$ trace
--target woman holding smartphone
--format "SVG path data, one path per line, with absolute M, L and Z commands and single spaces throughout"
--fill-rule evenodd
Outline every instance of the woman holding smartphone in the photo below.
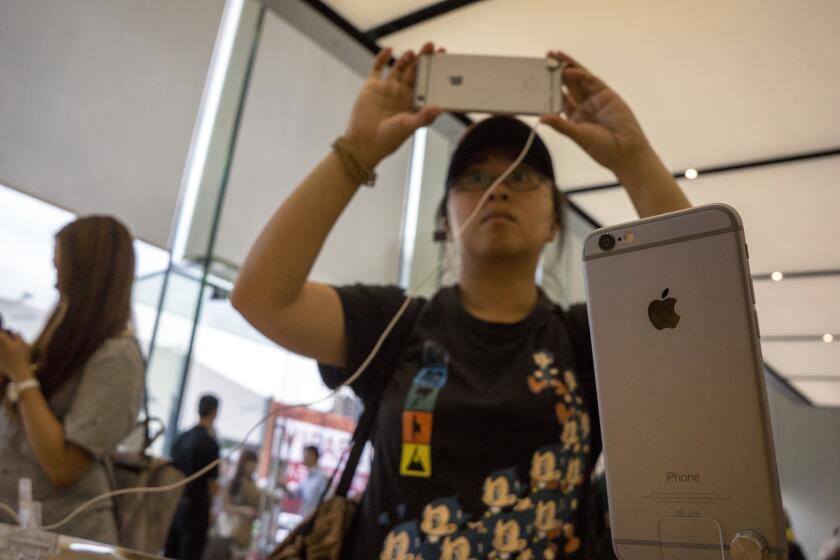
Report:
M 493 182 L 509 168 L 526 143 L 531 129 L 512 117 L 494 117 L 468 128 L 451 158 L 441 216 L 461 258 L 457 285 L 441 288 L 432 298 L 414 300 L 368 369 L 350 385 L 365 403 L 380 402 L 373 444 L 375 451 L 370 481 L 344 554 L 351 558 L 572 557 L 582 555 L 583 518 L 591 471 L 601 448 L 588 329 L 583 305 L 565 310 L 550 302 L 534 281 L 541 252 L 563 229 L 563 200 L 554 182 L 553 162 L 539 135 L 519 165 L 493 190 L 462 233 L 463 226 Z M 379 54 L 357 99 L 344 136 L 280 206 L 252 248 L 231 296 L 234 306 L 262 333 L 291 351 L 318 359 L 325 382 L 333 388 L 354 374 L 407 296 L 397 286 L 329 286 L 306 279 L 334 222 L 379 162 L 397 149 L 417 128 L 430 124 L 441 111 L 434 107 L 412 110 L 417 55 L 406 51 L 383 78 L 390 51 Z M 642 217 L 689 207 L 688 201 L 649 144 L 631 110 L 613 90 L 566 54 L 551 51 L 548 55 L 567 63 L 563 77 L 568 89 L 565 115 L 544 115 L 541 122 L 573 140 L 595 160 L 616 174 Z M 390 380 L 379 395 L 370 386 L 376 370 L 384 370 Z M 435 52 L 428 43 L 419 54 Z
M 111 490 L 101 459 L 112 452 L 134 425 L 142 402 L 144 362 L 130 328 L 131 300 L 135 260 L 133 240 L 127 229 L 114 218 L 93 216 L 75 220 L 56 234 L 55 262 L 59 300 L 39 337 L 31 347 L 19 336 L 9 331 L 0 332 L 0 395 L 4 395 L 0 416 L 0 501 L 13 506 L 17 504 L 18 479 L 29 478 L 32 482 L 33 500 L 41 502 L 43 526 L 58 522 L 87 500 Z M 61 533 L 105 543 L 117 544 L 117 530 L 111 503 L 107 499 L 84 512 L 59 529 Z M 8 523 L 13 521 L 0 511 L 0 519 Z

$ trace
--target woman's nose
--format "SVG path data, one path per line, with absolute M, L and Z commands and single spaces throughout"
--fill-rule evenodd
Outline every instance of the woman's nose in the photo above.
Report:
M 489 195 L 488 199 L 493 201 L 498 200 L 509 200 L 509 195 L 506 184 L 502 183 L 497 186 Z

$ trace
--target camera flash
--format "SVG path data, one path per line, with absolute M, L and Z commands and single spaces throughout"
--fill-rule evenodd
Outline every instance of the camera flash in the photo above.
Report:
M 627 232 L 624 237 L 626 242 L 633 242 L 635 238 L 634 234 L 631 232 Z

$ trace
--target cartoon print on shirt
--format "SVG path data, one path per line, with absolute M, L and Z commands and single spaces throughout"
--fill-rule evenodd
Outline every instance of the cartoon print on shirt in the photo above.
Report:
M 497 515 L 493 527 L 493 537 L 492 542 L 493 550 L 488 557 L 492 559 L 515 559 L 517 555 L 527 548 L 533 525 L 533 514 L 529 512 L 516 512 Z
M 424 560 L 434 558 L 449 560 L 469 560 L 483 558 L 514 560 L 553 559 L 580 551 L 581 539 L 577 536 L 573 520 L 579 504 L 577 494 L 585 479 L 590 446 L 591 423 L 575 371 L 555 363 L 555 355 L 545 349 L 530 354 L 534 367 L 526 377 L 528 392 L 554 398 L 544 402 L 556 417 L 558 429 L 556 442 L 542 446 L 533 453 L 529 471 L 523 471 L 524 464 L 494 471 L 485 477 L 480 497 L 485 511 L 469 512 L 478 516 L 472 522 L 456 497 L 437 499 L 426 505 L 415 525 L 419 538 L 394 530 L 388 537 L 382 559 Z M 448 380 L 448 353 L 436 343 L 425 343 L 423 366 L 414 379 L 405 402 L 403 443 L 409 440 L 412 445 L 427 444 L 433 423 L 424 421 L 433 414 L 435 401 Z M 528 477 L 523 484 L 519 472 Z
M 499 513 L 504 509 L 517 504 L 521 490 L 521 485 L 515 467 L 496 471 L 485 479 L 482 501 L 488 508 L 486 515 L 491 515 Z
M 557 417 L 558 423 L 562 425 L 572 416 L 573 412 L 565 403 L 561 401 L 555 405 L 555 412 Z
M 383 549 L 380 555 L 380 560 L 420 560 L 419 552 L 422 540 L 416 521 L 410 521 L 399 525 L 389 532 L 384 542 Z
M 558 488 L 563 476 L 568 459 L 567 455 L 560 444 L 551 444 L 543 447 L 536 451 L 533 457 L 530 473 L 533 490 L 552 489 Z
M 422 514 L 422 521 L 420 525 L 420 529 L 426 536 L 429 542 L 436 543 L 444 537 L 451 535 L 457 531 L 459 526 L 467 519 L 456 497 L 449 497 L 436 500 L 426 505 Z
M 534 509 L 535 518 L 534 525 L 534 541 L 549 539 L 555 539 L 560 536 L 563 525 L 563 520 L 567 512 L 565 506 L 565 501 L 559 493 L 550 491 L 543 490 L 533 495 Z
M 569 461 L 565 476 L 562 482 L 563 487 L 567 492 L 572 490 L 577 486 L 583 483 L 583 458 L 579 456 L 573 458 Z
M 486 557 L 490 550 L 492 536 L 490 532 L 486 530 L 482 531 L 463 530 L 446 537 L 442 542 L 440 560 L 475 560 Z
M 564 424 L 560 440 L 564 445 L 565 448 L 575 450 L 579 449 L 580 445 L 580 433 L 578 420 L 574 415 L 573 417 L 568 418 Z
M 565 543 L 563 551 L 566 554 L 571 554 L 575 552 L 581 547 L 581 539 L 575 535 L 574 527 L 570 522 L 563 525 L 563 535 L 565 538 Z
M 556 381 L 559 375 L 559 369 L 553 366 L 554 361 L 554 357 L 552 353 L 546 350 L 541 350 L 533 353 L 532 357 L 536 368 L 528 378 L 528 385 L 532 393 L 536 394 L 540 393 L 551 385 Z
M 574 374 L 571 370 L 567 369 L 564 372 L 564 378 L 565 384 L 568 390 L 573 393 L 577 390 L 578 386 L 577 381 Z
M 557 552 L 557 545 L 546 540 L 541 540 L 543 541 L 532 542 L 527 549 L 526 549 L 516 557 L 516 560 L 554 560 L 558 557 Z

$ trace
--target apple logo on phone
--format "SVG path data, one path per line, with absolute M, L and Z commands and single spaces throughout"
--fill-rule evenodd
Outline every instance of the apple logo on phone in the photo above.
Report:
M 665 289 L 661 295 L 661 299 L 651 301 L 648 307 L 648 314 L 651 322 L 657 330 L 662 330 L 666 328 L 676 328 L 680 320 L 680 316 L 674 308 L 678 299 L 671 297 L 667 297 L 669 293 L 669 289 Z
M 454 86 L 458 86 L 462 85 L 463 81 L 463 77 L 460 75 L 449 76 L 449 82 Z

